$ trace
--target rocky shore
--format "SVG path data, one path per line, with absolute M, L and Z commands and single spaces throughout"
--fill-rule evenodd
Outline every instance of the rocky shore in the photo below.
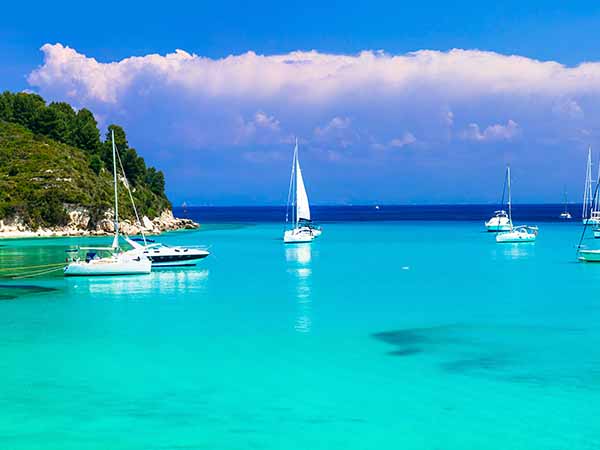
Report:
M 0 238 L 58 237 L 75 236 L 101 236 L 112 235 L 114 231 L 111 211 L 93 227 L 90 226 L 90 216 L 87 210 L 80 208 L 74 208 L 69 211 L 69 223 L 64 226 L 47 228 L 31 229 L 18 218 L 8 220 L 4 219 L 0 220 Z M 159 234 L 166 231 L 170 231 L 199 228 L 199 224 L 189 219 L 175 218 L 171 210 L 166 209 L 159 216 L 151 219 L 145 216 L 141 218 L 141 226 L 137 225 L 135 221 L 125 220 L 120 220 L 120 231 L 127 235 L 137 235 L 142 231 L 148 235 Z

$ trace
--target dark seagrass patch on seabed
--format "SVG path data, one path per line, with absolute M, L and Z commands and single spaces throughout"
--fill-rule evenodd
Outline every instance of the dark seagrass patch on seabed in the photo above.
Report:
M 39 293 L 43 293 L 56 291 L 58 289 L 34 285 L 12 285 L 0 285 L 0 301 L 5 300 L 13 300 L 21 296 Z

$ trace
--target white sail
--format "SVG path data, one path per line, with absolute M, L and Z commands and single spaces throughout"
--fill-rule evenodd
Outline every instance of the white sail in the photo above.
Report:
M 592 167 L 591 150 L 591 146 L 588 151 L 588 157 L 586 169 L 586 175 L 584 192 L 583 205 L 582 217 L 584 220 L 589 219 L 591 213 L 593 197 L 592 190 Z
M 297 143 L 296 146 L 296 223 L 302 219 L 307 220 L 311 219 L 309 203 L 307 193 L 305 187 L 297 154 Z

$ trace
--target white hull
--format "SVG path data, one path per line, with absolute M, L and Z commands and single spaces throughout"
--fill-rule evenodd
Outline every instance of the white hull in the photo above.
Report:
M 199 248 L 178 246 L 174 247 L 167 246 L 159 243 L 150 242 L 145 246 L 134 240 L 126 238 L 126 241 L 134 248 L 126 253 L 134 256 L 141 255 L 151 260 L 152 268 L 165 267 L 172 267 L 195 266 L 201 260 L 210 255 L 209 251 Z
M 284 243 L 305 243 L 312 242 L 316 236 L 310 228 L 305 227 L 301 228 L 295 228 L 291 230 L 286 230 L 284 233 Z
M 586 219 L 583 219 L 582 222 L 583 224 L 592 225 L 600 225 L 600 219 L 590 218 Z
M 128 259 L 124 260 L 120 258 L 103 258 L 96 260 L 92 260 L 88 262 L 84 261 L 75 261 L 70 263 L 64 270 L 64 276 L 105 276 L 128 275 L 134 275 L 149 274 L 151 271 L 151 262 L 147 258 L 133 259 Z
M 503 211 L 496 211 L 494 216 L 484 223 L 488 232 L 497 232 L 510 231 L 512 228 L 512 224 L 510 219 L 507 214 Z
M 578 255 L 578 259 L 581 261 L 588 262 L 600 262 L 600 250 L 580 250 Z
M 572 219 L 572 217 L 570 213 L 561 213 L 560 216 L 561 219 L 568 220 Z
M 508 223 L 504 224 L 500 224 L 494 223 L 496 224 L 490 224 L 490 222 L 486 222 L 485 225 L 487 229 L 488 232 L 501 232 L 508 231 L 511 229 L 511 225 Z
M 533 242 L 536 240 L 536 235 L 532 233 L 529 233 L 521 231 L 511 231 L 507 232 L 503 232 L 496 235 L 496 242 L 501 243 L 510 243 Z

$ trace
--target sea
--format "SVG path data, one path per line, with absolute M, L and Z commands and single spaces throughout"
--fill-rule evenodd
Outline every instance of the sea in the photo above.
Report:
M 159 239 L 169 245 L 203 245 L 212 253 L 195 268 L 162 269 L 145 276 L 84 278 L 63 278 L 59 265 L 65 258 L 65 250 L 78 244 L 109 244 L 110 238 L 69 238 L 7 239 L 0 242 L 0 450 L 19 450 L 316 449 L 531 450 L 600 449 L 600 264 L 577 262 L 576 249 L 583 231 L 579 205 L 569 205 L 574 220 L 560 221 L 563 205 L 514 205 L 514 223 L 539 226 L 536 243 L 498 244 L 482 224 L 495 210 L 494 205 L 370 206 L 316 206 L 312 211 L 324 234 L 311 244 L 285 245 L 282 241 L 285 207 L 188 207 L 174 212 L 200 222 L 200 230 L 165 233 Z M 583 245 L 600 247 L 585 235 Z

